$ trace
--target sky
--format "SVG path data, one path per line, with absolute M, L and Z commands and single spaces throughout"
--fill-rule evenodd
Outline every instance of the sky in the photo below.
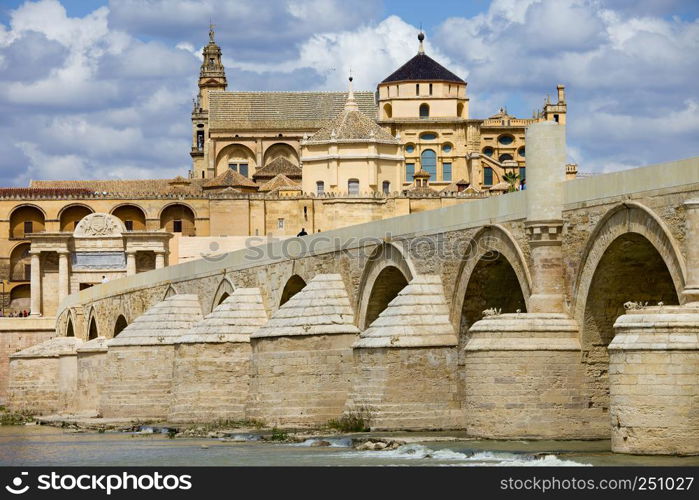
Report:
M 207 43 L 210 19 L 216 26 L 216 39 L 221 47 L 230 90 L 344 90 L 351 68 L 356 89 L 375 90 L 377 84 L 416 53 L 419 27 L 425 29 L 427 53 L 467 81 L 471 118 L 487 118 L 505 106 L 510 114 L 529 118 L 549 94 L 554 101 L 557 83 L 567 85 L 569 158 L 584 172 L 600 173 L 699 155 L 699 2 L 692 0 L 297 0 L 0 0 L 0 186 L 26 186 L 31 179 L 163 178 L 186 174 L 191 165 L 191 101 L 195 94 L 202 47 Z

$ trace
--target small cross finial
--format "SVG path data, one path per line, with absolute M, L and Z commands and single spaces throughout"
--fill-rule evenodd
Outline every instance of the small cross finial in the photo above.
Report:
M 214 43 L 214 34 L 215 34 L 214 30 L 215 26 L 211 21 L 211 18 L 210 20 L 210 27 L 209 32 L 210 42 L 213 43 Z

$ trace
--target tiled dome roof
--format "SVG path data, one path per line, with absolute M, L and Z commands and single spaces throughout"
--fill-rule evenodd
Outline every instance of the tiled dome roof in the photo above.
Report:
M 403 81 L 444 81 L 465 84 L 466 82 L 430 57 L 423 53 L 419 53 L 382 81 L 384 83 Z

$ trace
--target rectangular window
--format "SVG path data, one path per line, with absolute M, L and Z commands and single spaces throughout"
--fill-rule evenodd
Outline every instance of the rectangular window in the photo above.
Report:
M 431 96 L 433 93 L 433 85 L 431 82 L 429 85 L 429 95 Z
M 204 147 L 204 131 L 199 130 L 201 131 L 197 131 L 197 150 L 202 151 Z
M 238 172 L 242 175 L 246 177 L 248 177 L 248 164 L 246 163 L 240 163 L 238 167 Z
M 526 168 L 524 167 L 520 167 L 519 170 L 520 181 L 525 180 L 526 178 Z
M 319 196 L 324 194 L 324 182 L 322 181 L 317 181 L 316 184 L 317 189 L 316 190 L 316 194 Z
M 418 84 L 416 84 L 416 96 L 419 96 L 420 94 L 420 85 Z
M 554 120 L 557 124 L 559 121 L 559 116 L 558 114 L 554 114 Z
M 285 218 L 278 218 L 278 229 L 284 229 L 285 224 L 284 219 Z
M 129 220 L 127 220 L 123 222 L 127 231 L 133 231 L 133 221 Z
M 452 179 L 452 165 L 450 162 L 446 162 L 442 164 L 442 177 L 443 181 L 451 181 Z
M 29 234 L 33 232 L 33 222 L 31 221 L 25 221 L 24 224 L 24 234 Z
M 491 167 L 484 167 L 483 173 L 484 175 L 484 185 L 487 186 L 492 186 L 493 184 L 493 171 Z
M 173 223 L 173 232 L 176 233 L 182 233 L 182 220 L 174 220 Z
M 406 163 L 406 179 L 405 177 L 406 182 L 412 182 L 415 171 L 415 164 L 413 163 Z
M 359 194 L 359 181 L 356 179 L 350 179 L 348 182 L 348 192 L 350 195 L 354 195 Z
M 398 85 L 396 85 L 396 96 L 400 96 L 400 92 L 399 90 L 400 86 Z

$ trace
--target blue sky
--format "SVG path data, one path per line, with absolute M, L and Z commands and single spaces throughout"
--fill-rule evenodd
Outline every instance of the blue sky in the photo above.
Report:
M 106 0 L 3 0 L 0 6 L 0 130 L 0 185 L 25 185 L 30 179 L 105 178 L 148 178 L 186 174 L 189 167 L 190 107 L 195 92 L 201 48 L 206 43 L 209 18 L 214 18 L 231 90 L 344 90 L 350 67 L 358 88 L 371 89 L 415 53 L 418 25 L 427 31 L 427 53 L 467 80 L 473 118 L 486 118 L 505 106 L 511 114 L 526 117 L 541 106 L 547 94 L 554 96 L 556 83 L 566 84 L 569 109 L 568 141 L 570 157 L 583 171 L 602 172 L 697 155 L 699 139 L 699 56 L 699 2 L 676 0 L 443 0 L 431 2 L 408 0 Z

